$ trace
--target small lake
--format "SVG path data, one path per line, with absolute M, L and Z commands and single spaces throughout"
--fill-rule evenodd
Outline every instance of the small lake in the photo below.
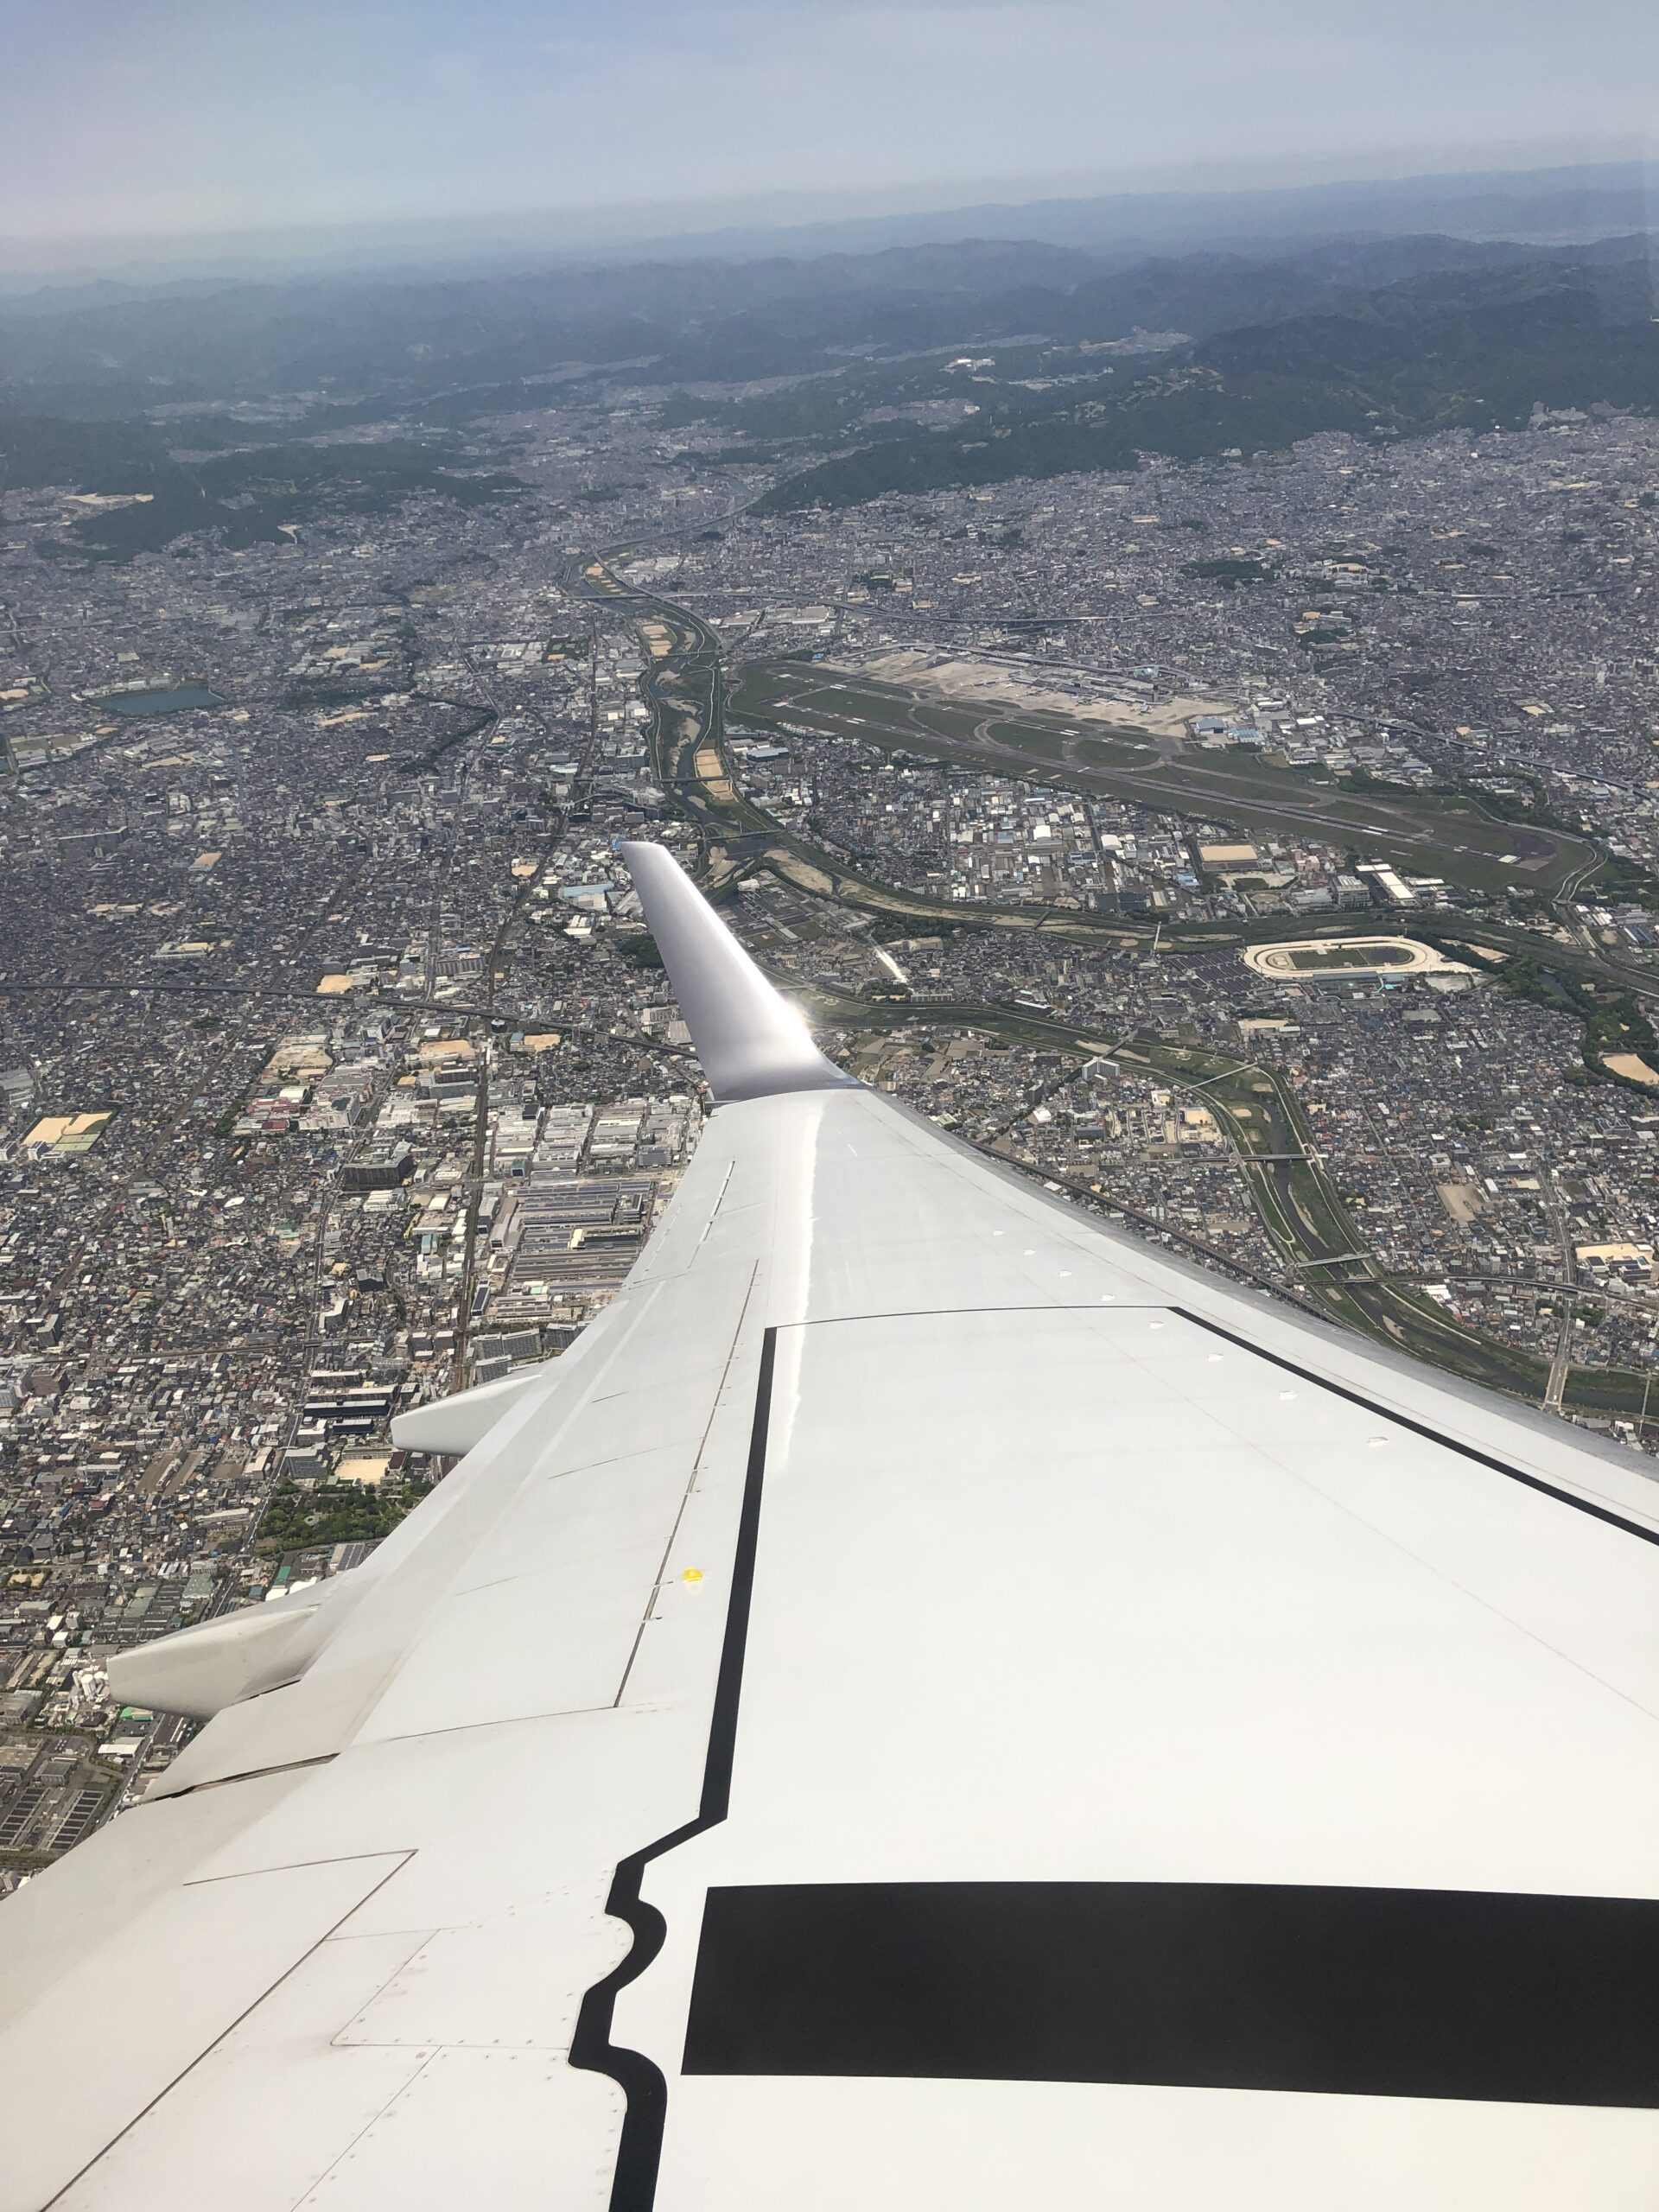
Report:
M 99 702 L 118 714 L 130 718 L 163 715 L 191 709 L 216 707 L 224 703 L 215 694 L 202 687 L 189 687 L 172 690 L 129 693 Z

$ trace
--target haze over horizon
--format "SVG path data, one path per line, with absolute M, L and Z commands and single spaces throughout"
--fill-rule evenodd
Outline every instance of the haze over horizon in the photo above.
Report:
M 1535 0 L 1404 0 L 1382 19 L 1337 24 L 1313 0 L 1275 0 L 1248 15 L 1213 0 L 1185 0 L 1151 20 L 1121 0 L 936 0 L 880 9 L 863 0 L 769 0 L 762 6 L 616 0 L 601 22 L 569 6 L 481 0 L 462 31 L 441 0 L 338 7 L 302 0 L 282 14 L 170 0 L 139 16 L 110 0 L 47 13 L 0 0 L 0 22 L 19 99 L 0 153 L 0 266 L 44 270 L 232 245 L 280 255 L 325 237 L 346 251 L 433 235 L 465 244 L 531 232 L 582 248 L 739 224 L 804 221 L 1104 191 L 1230 188 L 1629 157 L 1645 141 L 1659 73 L 1659 19 L 1637 0 L 1590 0 L 1567 16 Z

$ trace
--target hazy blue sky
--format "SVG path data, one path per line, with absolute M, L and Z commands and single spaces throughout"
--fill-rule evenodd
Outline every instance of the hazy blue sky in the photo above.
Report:
M 1659 73 L 1659 0 L 1049 0 L 867 5 L 861 0 L 0 0 L 0 62 L 7 92 L 0 143 L 0 239 L 38 241 L 231 232 L 646 203 L 636 228 L 693 227 L 727 196 L 751 219 L 772 194 L 790 219 L 850 194 L 942 205 L 1003 179 L 1065 189 L 1281 177 L 1306 163 L 1355 174 L 1623 152 L 1648 134 Z

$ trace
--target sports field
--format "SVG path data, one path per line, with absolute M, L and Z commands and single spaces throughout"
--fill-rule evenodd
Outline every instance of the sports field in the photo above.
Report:
M 1287 949 L 1287 958 L 1296 970 L 1317 974 L 1322 972 L 1351 973 L 1380 968 L 1396 968 L 1408 965 L 1410 955 L 1403 949 L 1386 946 L 1369 948 L 1359 959 L 1348 947 L 1300 946 Z
M 1358 977 L 1384 973 L 1416 974 L 1462 969 L 1462 963 L 1453 961 L 1434 945 L 1404 938 L 1353 936 L 1300 942 L 1280 942 L 1244 947 L 1241 957 L 1258 975 L 1283 981 L 1296 976 Z

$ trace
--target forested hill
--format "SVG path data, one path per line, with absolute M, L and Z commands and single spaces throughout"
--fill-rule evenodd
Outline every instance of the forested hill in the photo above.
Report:
M 1386 438 L 1460 426 L 1522 425 L 1535 408 L 1659 407 L 1659 327 L 1654 321 L 1650 270 L 1644 254 L 1628 250 L 1623 257 L 1443 271 L 1327 300 L 1300 311 L 1215 333 L 1171 350 L 1139 376 L 1105 375 L 1045 395 L 1008 387 L 988 393 L 970 424 L 883 438 L 785 478 L 762 503 L 771 512 L 855 503 L 880 494 L 1132 466 L 1141 452 L 1185 459 L 1281 448 L 1313 433 L 1334 429 Z
M 1275 251 L 1204 251 L 1134 259 L 1027 241 L 982 240 L 853 255 L 505 272 L 467 277 L 91 288 L 0 302 L 0 492 L 56 487 L 125 500 L 67 522 L 53 544 L 70 556 L 120 559 L 207 529 L 248 545 L 315 519 L 379 512 L 416 493 L 472 503 L 512 491 L 468 426 L 524 411 L 583 416 L 656 395 L 658 428 L 715 433 L 729 457 L 783 468 L 764 505 L 774 512 L 928 488 L 1132 466 L 1142 452 L 1180 458 L 1280 448 L 1321 429 L 1392 437 L 1454 425 L 1524 423 L 1534 407 L 1659 404 L 1659 343 L 1645 238 L 1569 249 L 1433 235 L 1330 240 Z

